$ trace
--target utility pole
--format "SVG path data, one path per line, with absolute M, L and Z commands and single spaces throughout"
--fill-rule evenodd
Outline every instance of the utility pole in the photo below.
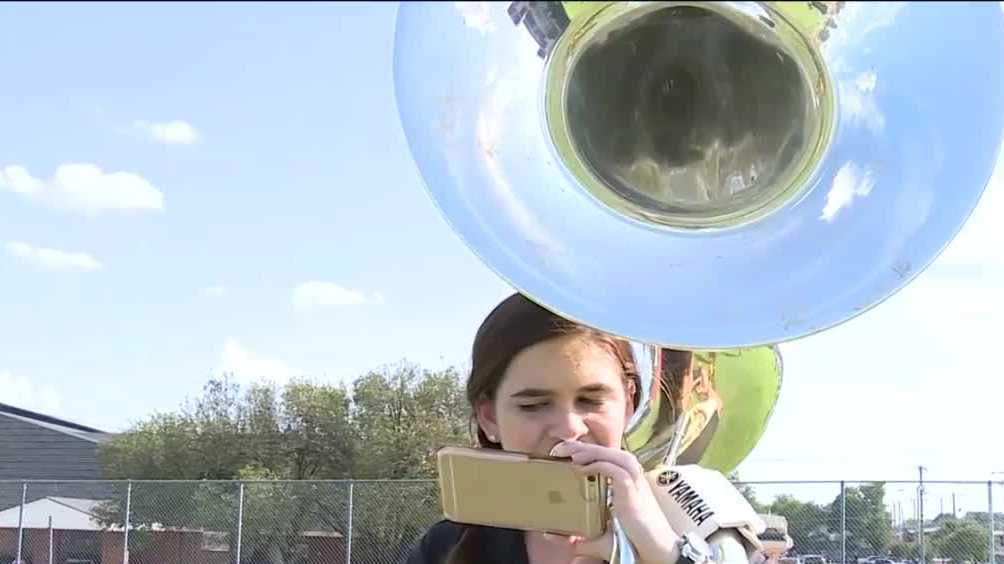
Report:
M 995 517 L 993 505 L 993 476 L 996 474 L 1004 474 L 1004 472 L 998 471 L 993 471 L 989 474 L 991 478 L 988 482 L 988 512 L 989 522 L 990 544 L 990 564 L 995 564 L 996 560 L 996 556 Z M 1004 482 L 998 481 L 998 485 L 1004 485 Z
M 957 517 L 958 515 L 956 509 L 956 495 L 954 491 L 952 494 L 952 501 L 953 517 Z
M 920 564 L 925 564 L 926 558 L 924 540 L 924 530 L 925 526 L 924 519 L 924 485 L 923 478 L 925 467 L 921 466 L 918 466 L 920 482 L 918 489 L 918 497 L 919 519 L 918 529 L 920 548 Z

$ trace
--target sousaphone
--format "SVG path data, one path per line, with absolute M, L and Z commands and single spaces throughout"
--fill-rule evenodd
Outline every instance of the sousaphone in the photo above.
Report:
M 401 2 L 393 54 L 396 99 L 404 134 L 430 196 L 458 235 L 487 265 L 518 290 L 554 312 L 634 342 L 638 361 L 650 369 L 645 403 L 624 441 L 648 465 L 689 456 L 691 461 L 727 472 L 738 464 L 759 438 L 780 386 L 781 364 L 776 345 L 826 330 L 869 311 L 913 280 L 947 246 L 979 201 L 997 160 L 1004 128 L 1004 19 L 999 3 L 746 2 Z

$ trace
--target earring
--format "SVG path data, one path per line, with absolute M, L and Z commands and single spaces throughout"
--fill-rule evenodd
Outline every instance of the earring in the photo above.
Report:
M 495 436 L 496 435 L 489 435 L 488 437 L 489 441 L 493 443 L 497 443 L 498 442 Z

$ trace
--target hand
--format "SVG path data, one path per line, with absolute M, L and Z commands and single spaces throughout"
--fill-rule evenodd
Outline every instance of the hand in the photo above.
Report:
M 676 545 L 680 537 L 671 527 L 657 501 L 640 464 L 632 454 L 624 450 L 574 441 L 565 441 L 555 446 L 551 452 L 553 456 L 571 458 L 578 472 L 584 474 L 598 474 L 610 479 L 612 490 L 612 515 L 617 518 L 636 551 L 639 561 L 658 563 L 674 562 L 678 556 Z M 580 555 L 608 559 L 612 548 L 612 529 L 608 526 L 607 532 L 599 538 L 576 542 L 576 552 Z

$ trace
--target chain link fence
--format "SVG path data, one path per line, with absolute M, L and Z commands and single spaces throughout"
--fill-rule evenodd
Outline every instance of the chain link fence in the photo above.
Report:
M 979 564 L 1004 562 L 1004 493 L 999 482 L 903 481 L 835 481 L 831 482 L 749 482 L 744 484 L 754 493 L 765 515 L 783 518 L 777 521 L 787 530 L 788 541 L 783 551 L 777 550 L 772 560 L 781 564 L 817 564 L 828 563 L 851 564 Z
M 119 481 L 93 482 L 0 481 L 0 564 L 398 564 L 427 528 L 441 518 L 439 490 L 434 480 L 338 480 L 334 481 Z M 770 529 L 763 535 L 766 557 L 775 564 L 963 564 L 1004 563 L 1004 485 L 999 482 L 844 482 L 746 482 L 739 484 L 766 518 Z

